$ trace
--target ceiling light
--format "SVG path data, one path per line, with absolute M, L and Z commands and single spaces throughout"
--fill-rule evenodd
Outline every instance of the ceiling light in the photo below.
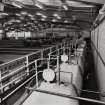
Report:
M 3 12 L 1 13 L 0 14 L 1 15 L 8 15 L 8 14 Z
M 14 29 L 12 26 L 10 29 Z
M 40 19 L 43 21 L 45 21 L 45 18 Z
M 33 17 L 31 17 L 31 20 L 35 20 L 35 18 Z
M 55 14 L 52 15 L 54 16 L 58 19 L 62 19 L 61 18 L 59 15 L 55 13 Z
M 21 2 L 24 0 L 15 0 Z
M 17 23 L 20 23 L 22 21 L 20 20 L 16 20 Z
M 22 8 L 22 6 L 19 6 L 21 5 L 14 2 L 12 2 L 12 6 L 13 5 L 19 8 Z
M 63 8 L 66 10 L 68 10 L 68 7 L 65 5 L 63 5 Z
M 67 19 L 66 21 L 65 19 L 64 23 L 68 23 Z
M 30 14 L 27 16 L 32 17 L 34 16 Z
M 27 24 L 24 24 L 24 26 L 27 26 Z
M 56 17 L 59 15 L 55 13 L 55 14 L 52 15 Z
M 24 11 L 21 12 L 22 15 L 26 15 L 28 13 Z
M 58 20 L 54 19 L 53 18 L 52 22 L 56 22 Z
M 16 16 L 20 16 L 22 15 L 17 13 Z
M 47 16 L 43 15 L 42 16 L 43 18 L 47 18 Z
M 61 19 L 61 17 L 59 16 L 57 16 L 57 19 Z
M 36 15 L 42 15 L 42 13 L 37 12 Z
M 35 6 L 36 6 L 41 9 L 43 9 L 43 6 L 37 2 L 36 2 Z

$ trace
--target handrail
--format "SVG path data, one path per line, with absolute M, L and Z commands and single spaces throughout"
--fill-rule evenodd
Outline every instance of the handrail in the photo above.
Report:
M 5 78 L 18 72 L 22 69 L 23 69 L 27 66 L 22 66 L 22 67 L 15 70 L 16 71 L 11 72 L 6 75 L 2 77 L 1 78 L 1 82 L 2 80 L 3 79 Z
M 62 49 L 63 51 L 63 48 L 68 49 L 70 49 L 70 47 L 64 47 L 60 48 L 48 54 L 49 55 L 53 54 L 53 53 Z
M 26 68 L 25 72 L 26 72 L 28 76 L 29 74 L 29 67 L 30 65 L 35 63 L 35 60 L 44 59 L 46 58 L 42 58 L 44 57 L 42 55 L 40 59 L 40 56 L 38 59 L 34 59 L 34 62 L 33 59 L 30 63 L 29 61 L 29 57 L 32 55 L 40 53 L 42 54 L 43 52 L 49 49 L 50 49 L 50 52 L 53 47 L 57 48 L 55 47 L 63 44 L 61 43 L 57 44 L 59 45 L 54 45 L 45 49 L 43 49 L 39 51 L 37 51 L 35 52 L 24 56 L 13 60 L 9 62 L 7 62 L 3 64 L 0 65 L 1 69 L 3 65 L 4 66 L 3 69 L 4 71 L 6 66 L 6 68 L 7 68 L 11 66 L 12 66 L 12 62 L 16 63 L 19 62 L 21 62 L 22 59 L 22 63 L 20 63 L 21 67 L 18 66 L 20 65 L 17 64 L 16 67 L 15 67 L 11 68 L 13 69 L 9 69 L 13 71 L 9 72 L 3 76 L 1 76 L 2 73 L 5 73 L 3 72 L 0 74 L 0 81 L 2 81 L 1 83 L 1 87 L 4 87 L 4 85 L 2 84 L 4 78 L 8 77 L 12 75 L 14 75 L 19 72 L 21 72 L 21 69 L 25 69 Z M 8 84 L 15 82 L 13 81 L 13 79 L 11 83 L 11 80 L 9 83 L 5 83 Z M 15 71 L 15 68 L 17 67 L 20 67 L 16 69 Z M 2 68 L 0 71 L 1 73 Z M 1 88 L 0 90 L 2 91 Z M 6 84 L 5 86 L 7 86 Z M 21 61 L 18 61 L 19 60 Z
M 43 71 L 38 71 L 38 72 L 36 72 L 36 74 L 31 77 L 5 97 L 2 99 L 2 101 L 8 98 L 9 96 L 12 95 L 14 92 L 16 92 L 18 89 L 21 88 L 24 84 L 26 84 L 30 79 L 32 79 L 32 77 L 34 78 L 35 77 L 40 73 Z M 38 60 L 41 60 L 41 59 L 38 59 L 33 62 L 37 62 Z M 45 60 L 48 60 L 48 58 L 45 58 Z M 1 89 L 4 88 L 5 86 L 4 87 L 1 87 Z M 52 58 L 52 59 L 55 59 L 55 58 Z M 44 60 L 44 58 L 42 60 Z M 38 82 L 38 81 L 35 81 Z M 36 71 L 37 71 L 37 70 Z M 37 77 L 38 78 L 38 77 Z M 14 81 L 15 81 L 15 80 Z M 37 84 L 37 83 L 36 83 Z
M 26 55 L 21 57 L 20 57 L 16 59 L 12 60 L 8 62 L 6 62 L 2 64 L 0 64 L 0 67 L 5 65 L 16 61 L 22 59 L 26 57 Z
M 8 62 L 6 62 L 2 64 L 0 64 L 0 67 L 10 63 L 14 62 L 18 60 L 20 60 L 26 57 L 26 56 L 30 56 L 34 54 L 41 53 L 39 52 L 44 51 L 53 47 L 55 47 L 53 46 L 51 47 L 49 47 L 45 49 L 40 50 L 42 51 L 37 51 L 33 53 L 25 55 L 25 56 L 17 58 Z
M 49 94 L 58 96 L 63 97 L 70 99 L 78 100 L 83 101 L 95 103 L 105 105 L 105 102 L 93 99 L 80 97 L 76 96 L 70 95 L 59 93 L 49 91 L 40 89 L 30 89 L 30 90 L 39 92 Z
M 1 100 L 4 100 L 14 93 L 15 92 L 25 84 L 28 82 L 26 81 L 29 81 L 34 78 L 34 77 L 37 77 L 35 76 L 41 72 L 41 71 L 38 72 L 27 80 L 18 87 L 5 97 Z M 39 60 L 44 60 L 44 59 L 48 60 L 48 58 L 38 58 L 40 59 L 35 59 L 35 60 L 30 62 L 30 63 L 28 61 L 28 65 L 24 65 L 23 68 L 25 67 L 28 68 L 29 66 L 30 65 L 33 63 L 37 62 Z M 44 49 L 40 51 L 38 51 L 34 53 L 24 56 L 27 57 L 34 54 L 41 53 L 41 51 L 45 51 L 46 49 L 50 49 L 54 47 L 55 46 Z M 50 58 L 53 59 L 58 59 L 56 58 Z M 62 45 L 61 47 L 63 47 Z M 56 48 L 55 50 L 57 50 Z M 23 56 L 22 58 L 24 58 Z M 13 61 L 15 61 L 14 59 Z M 27 59 L 26 58 L 26 60 L 27 60 Z M 20 68 L 19 69 L 20 71 Z M 36 71 L 37 71 L 37 70 L 36 69 Z M 12 73 L 13 73 L 13 72 L 12 71 Z M 9 73 L 9 75 L 10 75 L 10 74 Z M 72 79 L 72 76 L 71 77 Z M 71 80 L 71 82 L 72 82 L 72 81 Z M 32 77 L 33 77 L 33 78 L 32 78 Z
M 2 64 L 0 64 L 0 68 L 2 66 L 10 63 L 24 58 L 27 56 L 29 56 L 40 52 L 41 51 L 36 51 L 36 52 L 25 55 L 21 57 L 15 59 L 8 62 L 6 62 Z M 43 50 L 44 51 L 50 48 L 50 47 L 40 50 L 42 51 Z M 55 46 L 54 45 L 52 46 L 51 47 L 51 48 Z M 58 45 L 59 45 L 59 44 L 58 43 Z
M 59 54 L 54 55 L 50 55 L 53 54 L 55 52 L 60 50 L 60 49 L 64 49 L 62 48 L 58 49 L 48 54 L 49 56 L 49 58 L 55 56 L 59 56 Z M 76 64 L 72 63 L 70 64 L 78 65 L 78 61 L 79 59 L 78 57 L 77 62 Z M 80 57 L 80 52 L 77 56 L 76 53 L 74 56 Z M 69 48 L 68 46 L 67 48 Z
M 38 74 L 42 72 L 43 71 L 39 71 L 38 73 L 33 75 L 33 76 L 28 79 L 23 83 L 17 87 L 15 87 L 17 88 L 13 90 L 13 91 L 3 98 L 2 98 L 0 103 L 5 100 L 9 97 L 19 89 L 31 80 Z
M 5 88 L 7 86 L 13 82 L 14 80 L 14 82 L 25 75 L 27 74 L 25 72 L 24 74 L 20 76 L 17 78 L 16 78 L 12 81 L 6 84 L 1 87 L 0 88 L 1 89 Z

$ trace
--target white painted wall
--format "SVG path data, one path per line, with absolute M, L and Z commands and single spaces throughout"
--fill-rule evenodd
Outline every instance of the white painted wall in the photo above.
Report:
M 105 19 L 96 29 L 91 32 L 91 38 L 94 44 L 101 56 L 104 62 L 105 62 Z M 98 80 L 99 84 L 99 87 L 101 92 L 105 92 L 105 66 L 100 58 L 97 54 L 95 50 L 93 50 L 94 54 L 94 58 L 96 70 Z M 100 96 L 101 100 L 104 101 L 105 101 L 105 97 Z

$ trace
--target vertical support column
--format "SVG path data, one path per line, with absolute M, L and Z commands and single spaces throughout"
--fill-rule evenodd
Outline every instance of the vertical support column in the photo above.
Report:
M 44 50 L 41 50 L 41 57 L 42 61 L 41 59 L 41 65 L 45 64 L 43 62 L 44 57 L 43 54 Z
M 61 54 L 63 54 L 63 41 L 61 44 Z
M 52 47 L 50 47 L 50 54 L 52 51 Z
M 48 64 L 47 62 L 47 67 L 49 70 L 50 66 L 50 59 L 49 57 L 47 60 Z M 50 55 L 48 56 L 50 57 Z
M 29 75 L 29 60 L 27 55 L 26 58 L 26 63 L 27 71 L 27 75 Z
M 63 48 L 63 54 L 65 54 L 65 45 Z
M 59 51 L 58 45 L 56 45 L 56 52 L 57 50 L 56 54 L 58 55 L 58 51 Z

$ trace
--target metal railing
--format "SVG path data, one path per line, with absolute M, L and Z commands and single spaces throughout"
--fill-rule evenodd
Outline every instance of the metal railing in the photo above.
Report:
M 42 61 L 46 60 L 47 62 L 47 68 L 50 68 L 50 64 L 49 61 L 51 60 L 55 60 L 56 58 L 57 61 L 56 66 L 58 69 L 58 71 L 57 72 L 53 71 L 56 73 L 59 73 L 58 78 L 59 76 L 59 82 L 58 80 L 59 85 L 61 81 L 60 80 L 60 72 L 64 72 L 63 71 L 59 71 L 60 67 L 59 69 L 60 65 L 59 67 L 60 63 L 59 65 L 60 61 L 59 63 L 59 57 L 58 56 L 55 58 L 50 58 L 52 59 L 46 58 L 40 58 L 33 61 L 34 65 L 35 63 L 35 68 L 32 70 L 35 71 L 35 74 L 28 79 L 20 85 L 17 87 L 15 88 L 17 89 L 15 89 L 4 97 L 0 97 L 1 101 L 1 102 L 5 100 L 9 97 L 19 89 L 26 84 L 31 80 L 34 78 L 35 78 L 36 82 L 35 83 L 37 84 L 35 84 L 37 88 L 39 85 L 38 74 L 43 72 L 43 70 L 39 71 L 38 70 L 38 61 Z M 4 88 L 13 82 L 14 82 L 20 78 L 24 75 L 26 75 L 23 73 L 27 73 L 26 72 L 22 73 L 24 74 L 17 77 L 19 78 L 16 78 L 12 81 L 9 82 L 0 88 L 3 89 Z M 73 76 L 73 75 L 70 71 L 69 73 L 71 76 L 70 84 L 71 82 L 72 84 Z M 68 72 L 65 72 L 63 73 L 67 73 Z M 9 73 L 8 75 L 10 75 Z
M 18 78 L 21 77 L 20 78 L 24 77 L 23 78 L 28 76 L 30 72 L 31 69 L 35 67 L 35 63 L 33 62 L 37 59 L 38 59 L 42 58 L 40 59 L 47 58 L 48 58 L 48 54 L 55 50 L 57 50 L 57 48 L 62 48 L 65 44 L 65 42 L 61 42 L 63 43 L 59 43 L 58 45 L 54 45 L 45 49 L 40 50 L 42 51 L 37 51 L 37 52 L 26 55 L 22 57 L 16 59 L 9 62 L 4 63 L 0 65 L 0 91 L 2 94 L 5 90 L 6 92 L 5 88 L 13 83 L 17 83 L 15 82 L 20 79 Z M 17 73 L 18 74 L 19 74 L 20 73 L 20 77 L 17 76 L 16 78 Z M 24 71 L 24 73 L 21 73 L 19 72 L 21 72 Z M 4 81 L 8 80 L 7 81 L 7 82 Z
M 73 79 L 73 73 L 69 72 L 60 71 L 60 67 L 59 64 L 60 66 L 59 52 L 58 55 L 50 55 L 54 53 L 52 52 L 56 52 L 54 51 L 57 50 L 58 52 L 58 45 L 60 50 L 61 49 L 62 49 L 68 45 L 68 42 L 66 45 L 65 43 L 63 44 L 56 45 L 56 48 L 55 50 L 52 50 L 55 46 L 49 48 L 50 49 L 50 53 L 48 53 L 48 56 L 51 56 L 47 58 L 47 55 L 45 58 L 42 56 L 37 59 L 35 58 L 30 62 L 27 60 L 29 60 L 28 58 L 33 55 L 35 56 L 35 53 L 27 55 L 28 56 L 24 56 L 27 57 L 26 60 L 27 61 L 29 62 L 25 62 L 25 65 L 22 67 L 20 68 L 26 68 L 26 69 L 23 74 L 19 76 L 12 81 L 8 82 L 6 85 L 2 86 L 0 87 L 2 87 L 1 90 L 10 84 L 14 82 L 15 82 L 15 80 L 19 79 L 25 75 L 25 76 L 29 75 L 29 73 L 30 71 L 35 71 L 35 74 L 29 78 L 15 89 L 10 93 L 5 96 L 6 97 L 1 98 L 1 102 L 5 100 L 9 97 L 19 89 L 30 81 L 34 78 L 37 78 L 35 79 L 36 81 L 36 87 L 38 87 L 39 82 L 38 78 L 38 74 L 44 72 L 42 71 L 38 71 L 38 61 L 41 61 L 46 60 L 47 62 L 47 67 L 50 68 L 51 66 L 50 62 L 51 64 L 51 62 L 48 61 L 52 60 L 56 60 L 54 59 L 58 60 L 56 62 L 56 66 L 54 66 L 54 68 L 57 67 L 58 71 L 56 73 L 58 72 L 59 73 L 58 77 L 58 81 L 59 85 L 61 81 L 60 80 L 60 72 L 65 73 L 69 73 L 71 75 L 71 79 L 70 83 L 72 83 Z M 8 77 L 13 74 L 13 75 L 16 74 L 12 72 L 17 72 L 18 74 L 17 70 L 18 72 L 18 68 L 16 71 L 11 72 L 11 75 L 10 73 L 6 76 Z M 33 70 L 29 68 L 30 65 L 34 65 L 34 66 Z M 44 50 L 43 50 L 36 52 L 37 53 L 41 52 L 41 53 L 46 50 L 45 48 Z M 86 100 L 83 98 L 78 97 L 77 100 L 80 98 L 81 101 L 81 99 Z M 6 77 L 5 78 L 3 77 L 0 78 L 5 79 Z M 71 98 L 70 95 L 69 98 Z M 74 99 L 76 98 L 74 97 L 73 97 Z M 69 48 L 68 46 L 67 48 Z M 43 55 L 42 53 L 41 55 Z M 23 56 L 22 58 L 24 58 Z M 28 72 L 27 70 L 28 68 Z M 61 48 L 60 47 L 61 45 Z M 48 47 L 47 49 L 48 50 Z M 19 70 L 20 72 L 20 69 Z M 61 95 L 62 97 L 62 94 Z M 90 102 L 90 99 L 89 100 Z

